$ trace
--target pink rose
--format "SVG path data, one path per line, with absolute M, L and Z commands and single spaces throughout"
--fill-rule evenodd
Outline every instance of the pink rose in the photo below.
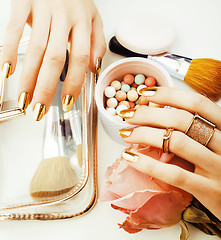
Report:
M 143 229 L 157 229 L 171 226 L 177 223 L 181 220 L 181 215 L 183 211 L 190 203 L 192 199 L 192 195 L 182 190 L 152 178 L 128 165 L 127 161 L 120 157 L 112 166 L 107 169 L 106 176 L 106 186 L 100 200 L 110 202 L 112 207 L 129 215 L 123 223 L 118 225 L 129 233 L 135 233 L 140 231 Z M 135 145 L 128 150 L 134 152 L 138 152 L 152 157 L 157 160 L 177 165 L 190 171 L 193 171 L 193 165 L 190 163 L 172 154 L 166 154 L 161 152 L 163 150 L 148 146 L 143 147 L 138 145 Z

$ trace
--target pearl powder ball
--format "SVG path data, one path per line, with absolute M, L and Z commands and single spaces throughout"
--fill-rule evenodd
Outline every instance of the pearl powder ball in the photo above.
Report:
M 130 86 L 127 84 L 122 84 L 121 89 L 122 91 L 127 92 L 130 90 Z
M 116 109 L 114 108 L 107 108 L 106 110 L 110 115 L 115 116 L 116 114 Z
M 120 115 L 120 113 L 123 109 L 124 110 L 129 108 L 124 105 L 119 105 L 116 109 L 117 114 Z
M 145 85 L 148 87 L 152 87 L 156 85 L 156 79 L 154 77 L 150 76 L 148 77 L 147 77 L 145 81 Z
M 109 98 L 106 103 L 108 104 L 106 105 L 110 108 L 115 108 L 118 104 L 118 102 L 116 98 Z
M 112 80 L 111 86 L 114 87 L 115 90 L 120 90 L 121 89 L 121 85 L 120 81 L 116 80 L 114 80 L 113 82 Z
M 115 98 L 119 101 L 124 101 L 126 98 L 127 97 L 126 92 L 120 90 L 116 92 Z
M 145 81 L 145 76 L 142 74 L 137 74 L 135 77 L 135 83 L 138 85 L 140 85 L 144 83 Z
M 127 94 L 127 96 L 128 100 L 133 102 L 137 100 L 138 98 L 138 93 L 134 90 L 130 90 Z
M 130 85 L 134 83 L 134 76 L 131 74 L 127 74 L 123 77 L 123 80 L 126 84 Z
M 116 93 L 116 90 L 113 88 L 115 87 L 109 86 L 105 88 L 105 96 L 109 98 L 114 97 Z

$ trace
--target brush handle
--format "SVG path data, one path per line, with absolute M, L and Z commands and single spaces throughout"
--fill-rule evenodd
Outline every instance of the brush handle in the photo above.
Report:
M 76 146 L 80 144 L 82 144 L 82 121 L 80 116 L 80 112 L 74 105 L 72 110 L 66 113 L 65 112 L 64 119 L 68 120 L 70 125 L 69 124 L 70 129 L 67 132 L 71 133 L 73 139 Z
M 82 122 L 79 112 L 79 110 L 74 109 L 74 110 L 69 112 L 70 116 L 70 123 L 72 131 L 72 136 L 73 134 L 74 141 L 76 145 L 82 144 Z
M 112 50 L 112 52 L 122 56 L 129 57 L 140 57 L 147 58 L 148 56 L 149 55 L 141 54 L 137 53 L 130 50 L 121 45 L 118 41 L 115 36 L 111 38 L 109 42 L 109 48 L 111 52 Z
M 59 114 L 59 110 L 58 106 L 51 106 L 46 116 L 45 117 L 45 126 L 44 133 L 43 152 L 43 159 L 55 157 L 61 157 L 65 156 L 65 154 L 64 149 L 65 149 L 63 136 L 62 135 L 62 127 L 60 118 Z
M 162 56 L 148 56 L 148 59 L 150 59 L 158 63 L 162 66 L 167 70 L 169 74 L 181 80 L 185 80 L 184 79 L 191 63 L 192 59 L 181 56 L 174 54 L 166 54 Z
M 166 53 L 164 54 L 151 56 L 149 55 L 141 54 L 131 51 L 123 46 L 119 43 L 115 36 L 110 39 L 109 44 L 109 50 L 119 55 L 121 55 L 127 57 L 141 57 L 150 59 L 158 63 L 166 69 L 169 73 L 171 75 L 179 79 L 184 80 L 186 74 L 191 63 L 192 59 L 174 54 L 170 54 Z

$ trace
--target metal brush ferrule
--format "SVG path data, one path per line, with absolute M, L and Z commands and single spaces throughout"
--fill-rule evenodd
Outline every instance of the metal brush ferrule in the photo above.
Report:
M 46 116 L 45 117 L 45 124 L 43 148 L 43 157 L 44 159 L 54 157 L 58 157 L 65 156 L 65 154 L 64 149 L 65 149 L 63 136 L 62 135 L 62 126 L 59 114 L 59 107 L 57 106 L 51 106 Z
M 184 79 L 189 67 L 192 60 L 192 59 L 181 56 L 174 54 L 166 54 L 162 56 L 148 56 L 148 59 L 150 59 L 158 63 L 166 69 L 169 73 L 171 75 L 179 79 L 184 80 Z

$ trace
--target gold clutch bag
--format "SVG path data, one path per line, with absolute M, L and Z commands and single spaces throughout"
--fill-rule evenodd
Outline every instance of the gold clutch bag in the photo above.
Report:
M 60 101 L 56 101 L 56 94 L 59 95 L 63 82 L 61 75 L 53 103 L 45 117 L 39 122 L 33 121 L 31 107 L 28 108 L 26 112 L 17 107 L 16 93 L 18 80 L 23 62 L 28 41 L 20 42 L 18 62 L 15 73 L 8 79 L 4 79 L 1 75 L 0 92 L 0 136 L 1 140 L 0 149 L 0 219 L 27 220 L 47 220 L 71 218 L 85 214 L 91 210 L 96 203 L 97 197 L 97 111 L 94 99 L 94 92 L 97 76 L 89 71 L 85 74 L 85 79 L 81 93 L 71 111 L 64 113 L 61 108 Z

